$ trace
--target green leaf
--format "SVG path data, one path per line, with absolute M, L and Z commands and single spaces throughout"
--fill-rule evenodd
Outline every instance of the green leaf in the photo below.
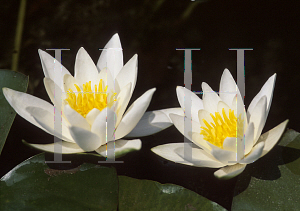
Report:
M 75 211 L 90 210 L 117 210 L 118 198 L 118 181 L 116 173 L 114 169 L 91 164 L 84 164 L 74 169 L 68 170 L 59 170 L 49 169 L 45 162 L 45 154 L 43 153 L 32 157 L 21 163 L 4 176 L 0 182 L 0 210 L 28 210 L 32 211 L 53 210 Z
M 213 210 L 227 210 L 222 207 L 216 203 L 209 200 L 195 193 L 180 186 L 171 184 L 161 184 L 157 182 L 148 180 L 140 180 L 131 178 L 124 176 L 119 176 L 119 211 L 155 211 L 184 210 L 189 211 L 200 210 L 204 210 L 208 211 Z
M 20 73 L 14 71 L 6 70 L 0 70 L 0 155 L 3 148 L 10 129 L 12 125 L 14 119 L 16 115 L 16 113 L 6 100 L 3 94 L 2 88 L 5 87 L 13 89 L 17 91 L 26 92 L 28 84 L 28 77 Z
M 274 211 L 278 210 L 300 210 L 300 173 L 300 134 L 293 130 L 288 130 L 283 136 L 278 145 L 264 157 L 260 159 L 253 164 L 248 165 L 244 172 L 239 177 L 236 186 L 232 206 L 232 210 L 270 210 Z

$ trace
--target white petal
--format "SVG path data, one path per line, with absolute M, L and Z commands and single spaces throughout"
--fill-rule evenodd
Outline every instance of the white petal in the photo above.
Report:
M 107 155 L 106 149 L 114 149 L 114 154 L 115 158 L 120 157 L 132 151 L 137 151 L 141 149 L 141 146 L 142 144 L 140 139 L 129 140 L 125 140 L 119 139 L 118 141 L 112 142 L 107 143 L 107 145 L 104 145 L 97 149 L 95 151 L 104 157 L 113 158 L 113 157 L 109 152 Z
M 229 111 L 230 107 L 224 102 L 223 101 L 219 101 L 217 107 L 217 113 L 218 111 L 221 115 L 224 107 L 224 110 L 227 116 L 229 116 Z
M 259 140 L 257 142 L 258 145 L 260 142 L 264 142 L 264 148 L 261 157 L 262 157 L 268 153 L 275 145 L 278 141 L 283 133 L 289 120 L 285 120 L 285 121 L 275 127 L 267 132 L 260 136 Z
M 123 87 L 121 91 L 117 97 L 117 101 L 116 112 L 117 114 L 116 127 L 118 126 L 120 122 L 127 107 L 131 97 L 131 83 L 130 83 Z
M 259 142 L 261 143 L 256 144 L 252 149 L 250 153 L 243 159 L 238 163 L 242 163 L 247 164 L 252 163 L 254 162 L 261 157 L 263 150 L 264 146 L 264 142 Z
M 230 179 L 242 173 L 244 170 L 246 166 L 246 164 L 234 164 L 236 165 L 228 166 L 224 167 L 220 169 L 214 173 L 215 177 L 219 178 L 217 179 L 225 180 Z
M 203 103 L 202 101 L 196 94 L 189 90 L 183 87 L 179 86 L 177 86 L 176 91 L 178 100 L 180 105 L 183 110 L 185 110 L 185 102 L 186 96 L 191 99 L 191 104 L 188 106 L 191 106 L 191 115 L 186 112 L 185 113 L 186 116 L 194 121 L 198 122 L 198 111 L 201 109 L 203 109 Z
M 55 59 L 50 55 L 46 52 L 40 49 L 38 51 L 40 57 L 43 70 L 45 77 L 49 78 L 53 81 L 55 82 Z M 70 73 L 62 64 L 61 67 L 61 76 L 63 76 L 66 74 L 70 75 Z M 63 89 L 63 87 L 59 87 L 62 89 Z
M 187 138 L 196 145 L 201 148 L 208 152 L 210 152 L 211 148 L 208 144 L 207 141 L 204 140 L 202 135 L 200 135 L 200 124 L 183 116 L 178 115 L 174 114 L 171 114 L 169 115 L 172 120 L 173 123 L 178 130 Z M 185 133 L 184 129 L 185 131 L 184 121 L 191 121 L 192 127 L 193 128 L 187 128 L 186 130 L 186 134 L 183 133 Z
M 237 153 L 235 152 L 222 149 L 212 149 L 211 154 L 218 160 L 223 163 L 227 165 L 233 165 L 239 162 L 239 160 L 241 159 L 237 158 Z
M 226 150 L 236 152 L 237 150 L 237 138 L 235 137 L 229 137 L 225 138 L 225 139 L 223 143 L 223 149 Z
M 192 134 L 193 132 L 201 134 L 200 133 L 200 125 L 199 123 L 189 119 L 183 116 L 178 115 L 174 114 L 169 114 L 170 118 L 171 118 L 174 125 L 179 131 L 180 132 L 184 135 L 185 130 L 184 121 L 191 121 L 192 127 L 193 128 L 186 128 L 187 135 L 186 138 L 187 138 L 191 141 L 193 141 L 192 136 Z
M 148 107 L 150 103 L 152 96 L 156 89 L 154 88 L 152 89 L 151 89 L 146 92 L 133 103 L 126 112 L 116 130 L 115 134 L 115 138 L 116 140 L 121 138 L 128 134 L 137 124 L 144 114 Z
M 80 127 L 76 127 L 72 126 L 71 128 L 70 126 L 70 132 L 77 145 L 85 151 L 93 151 L 97 149 L 102 145 L 106 143 L 105 142 L 103 143 L 98 135 L 82 128 Z
M 64 154 L 71 154 L 84 152 L 84 150 L 80 148 L 77 144 L 73 143 L 66 142 L 62 141 L 63 142 L 58 142 L 50 144 L 33 144 L 27 143 L 27 142 L 23 140 L 23 144 L 24 143 L 31 146 L 36 149 L 52 153 L 59 153 L 61 149 L 61 153 Z M 56 147 L 58 147 L 59 150 L 58 151 Z M 57 144 L 56 146 L 54 145 Z
M 93 108 L 86 116 L 86 120 L 90 125 L 94 125 L 93 124 L 96 118 L 100 113 L 100 110 L 96 108 Z
M 54 96 L 55 89 L 55 85 L 54 81 L 49 78 L 45 77 L 43 81 L 44 81 L 44 85 L 47 93 L 51 101 L 54 105 L 56 104 Z
M 151 135 L 159 132 L 173 125 L 172 121 L 169 117 L 170 112 L 171 113 L 175 113 L 183 116 L 183 112 L 182 108 L 171 108 L 169 109 L 165 109 L 153 111 L 146 112 L 140 120 L 136 126 L 130 133 L 125 136 L 128 137 L 141 137 Z
M 137 76 L 137 54 L 135 54 L 123 67 L 119 73 L 116 77 L 116 81 L 118 82 L 120 89 L 121 91 L 125 85 L 126 86 L 129 83 L 131 83 L 131 96 L 133 92 L 136 84 Z
M 207 141 L 203 139 L 203 135 L 198 134 L 200 133 L 193 132 L 192 135 L 192 142 L 196 145 L 204 150 L 208 153 L 210 154 L 211 150 L 212 150 L 212 148 L 209 143 L 208 141 L 207 143 Z
M 199 110 L 198 114 L 198 118 L 200 123 L 202 127 L 207 127 L 204 122 L 203 120 L 207 121 L 207 123 L 211 124 L 209 123 L 214 122 L 212 118 L 213 117 L 211 117 L 209 112 L 203 109 L 202 109 L 200 110 Z
M 174 162 L 192 166 L 207 167 L 216 168 L 224 166 L 225 165 L 212 158 L 212 156 L 207 155 L 204 151 L 198 148 L 192 147 L 192 160 L 191 160 L 187 158 L 189 156 L 184 156 L 184 151 L 185 143 L 173 143 L 169 144 L 161 145 L 155 147 L 151 149 L 154 153 L 166 159 Z
M 112 92 L 118 93 L 120 92 L 120 88 L 118 82 L 115 80 L 113 78 L 110 72 L 110 71 L 107 70 L 107 68 L 105 68 L 101 70 L 97 77 L 97 88 L 101 78 L 104 82 L 103 87 L 104 90 L 106 85 L 108 87 L 107 91 L 110 92 L 112 90 L 114 91 Z
M 79 84 L 81 86 L 86 83 L 90 81 L 91 81 L 92 87 L 94 87 L 94 85 L 98 83 L 97 81 L 98 71 L 93 61 L 89 55 L 83 47 L 81 47 L 78 51 L 77 56 L 76 54 L 75 69 L 75 73 L 74 75 L 76 80 Z
M 79 84 L 75 78 L 71 75 L 64 75 L 63 79 L 64 85 L 64 91 L 66 94 L 66 92 L 70 90 L 68 89 L 74 90 L 72 91 L 77 92 L 77 90 L 75 86 L 73 85 L 75 84 L 82 88 L 82 85 L 84 84 Z
M 248 121 L 244 105 L 241 99 L 236 96 L 235 96 L 232 102 L 231 109 L 233 109 L 236 116 L 237 118 L 238 116 L 239 118 L 240 114 L 243 121 L 244 132 L 244 134 L 248 126 Z
M 245 155 L 246 155 L 250 152 L 253 147 L 254 141 L 254 126 L 253 122 L 251 123 L 250 123 L 246 131 L 245 136 L 245 144 L 244 142 L 245 148 Z
M 256 105 L 262 97 L 262 96 L 266 96 L 267 97 L 267 101 L 266 118 L 267 118 L 271 105 L 272 101 L 273 93 L 275 85 L 276 76 L 276 72 L 274 75 L 269 78 L 263 86 L 260 91 L 253 99 L 248 108 L 247 115 L 248 119 L 250 119 L 250 115 L 251 116 L 253 112 L 254 114 L 254 109 L 256 106 Z
M 202 84 L 203 96 L 203 105 L 204 109 L 208 111 L 209 113 L 213 113 L 217 112 L 217 106 L 219 101 L 221 101 L 221 99 L 211 88 L 207 83 L 203 82 Z
M 220 83 L 220 90 L 219 95 L 223 102 L 224 101 L 230 107 L 233 99 L 236 95 L 237 93 L 238 99 L 242 99 L 241 96 L 240 92 L 233 77 L 228 69 L 225 69 L 223 72 Z
M 72 126 L 80 127 L 86 130 L 90 130 L 91 128 L 91 127 L 85 118 L 76 111 L 73 109 L 68 105 L 67 104 L 64 108 L 64 114 L 69 122 Z
M 218 168 L 225 166 L 226 165 L 222 163 L 217 160 L 211 155 L 202 149 L 196 148 L 192 148 L 192 152 L 191 157 L 187 156 L 184 156 L 184 146 L 182 147 L 180 147 L 174 150 L 175 152 L 176 153 L 185 160 L 191 163 L 195 166 L 201 167 Z
M 31 114 L 35 121 L 42 126 L 44 131 L 59 138 L 69 142 L 73 142 L 74 144 L 74 141 L 71 136 L 68 128 L 66 125 L 65 121 L 62 117 L 61 127 L 61 131 L 59 131 L 55 130 L 54 125 L 54 115 L 53 111 L 51 112 L 48 111 L 38 107 L 32 107 L 30 106 L 26 108 L 26 111 Z
M 267 100 L 266 96 L 263 96 L 258 102 L 253 110 L 253 112 L 249 120 L 250 124 L 252 121 L 254 124 L 254 146 L 260 135 L 265 124 L 266 118 L 266 110 Z
M 115 79 L 118 74 L 123 66 L 123 55 L 122 48 L 119 36 L 120 35 L 116 34 L 112 36 L 112 37 L 109 41 L 105 46 L 101 54 L 97 63 L 97 66 L 101 72 L 102 69 L 107 67 L 109 71 L 110 71 L 113 78 Z
M 176 154 L 175 150 L 184 146 L 184 143 L 169 143 L 171 144 L 160 145 L 155 147 L 151 149 L 151 151 L 160 156 L 166 159 L 174 162 L 193 166 L 194 164 L 188 161 L 187 161 L 177 153 Z
M 38 107 L 48 111 L 50 113 L 54 111 L 54 106 L 49 103 L 43 100 L 25 93 L 12 90 L 12 89 L 7 88 L 3 88 L 3 93 L 8 102 L 19 115 L 34 125 L 44 130 L 45 130 L 31 115 L 27 110 L 26 112 L 26 108 L 31 106 L 34 107 Z
M 114 111 L 113 110 L 106 107 L 106 108 L 102 110 L 98 116 L 96 118 L 92 126 L 91 131 L 96 134 L 100 137 L 102 143 L 105 143 L 110 141 L 114 139 L 113 135 L 115 128 L 115 117 L 116 115 Z

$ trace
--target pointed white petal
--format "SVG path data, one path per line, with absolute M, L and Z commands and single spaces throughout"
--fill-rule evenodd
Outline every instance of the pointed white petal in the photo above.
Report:
M 238 117 L 240 115 L 242 115 L 242 117 L 247 116 L 243 113 L 245 113 L 245 109 L 242 99 L 236 96 L 234 96 L 232 101 L 230 105 L 230 107 L 233 111 L 234 110 L 235 115 Z
M 237 148 L 237 140 L 241 140 L 239 138 L 233 137 L 229 137 L 225 138 L 225 139 L 223 143 L 223 149 L 226 150 L 236 152 Z
M 263 150 L 264 146 L 264 142 L 261 142 L 255 145 L 247 156 L 238 163 L 242 163 L 247 164 L 255 162 L 257 160 L 261 157 Z
M 49 78 L 53 81 L 55 82 L 55 59 L 50 55 L 46 52 L 40 49 L 38 51 L 40 57 L 43 70 L 45 77 Z M 70 73 L 62 64 L 61 67 L 61 76 L 63 76 L 66 74 L 70 75 Z M 59 87 L 62 89 L 63 89 L 63 87 Z
M 215 177 L 219 178 L 217 179 L 225 180 L 230 179 L 242 173 L 244 170 L 247 164 L 234 164 L 236 165 L 228 166 L 224 167 L 220 169 L 214 173 Z
M 211 117 L 209 112 L 203 109 L 202 109 L 200 110 L 199 110 L 198 114 L 198 118 L 201 126 L 203 127 L 207 127 L 204 122 L 203 120 L 207 121 L 207 123 L 211 124 L 209 123 L 214 122 L 212 118 L 213 117 Z
M 261 157 L 262 157 L 268 153 L 275 145 L 278 141 L 283 133 L 289 120 L 285 120 L 285 121 L 275 127 L 267 132 L 260 136 L 259 140 L 257 142 L 258 145 L 260 142 L 264 142 L 264 148 Z
M 44 130 L 45 130 L 31 115 L 27 110 L 26 112 L 26 108 L 31 106 L 34 107 L 39 107 L 49 112 L 53 112 L 54 110 L 54 106 L 49 103 L 43 100 L 28 94 L 21 92 L 15 91 L 11 89 L 7 88 L 3 88 L 3 93 L 6 99 L 16 112 L 22 117 L 34 125 Z
M 219 101 L 221 101 L 221 99 L 211 88 L 207 83 L 203 82 L 202 84 L 203 96 L 203 105 L 204 109 L 208 111 L 209 113 L 213 113 L 217 112 L 217 106 Z
M 109 93 L 112 89 L 114 93 L 120 93 L 120 88 L 118 82 L 115 80 L 113 78 L 110 72 L 110 71 L 107 70 L 107 68 L 105 68 L 101 70 L 97 77 L 97 89 L 101 78 L 104 83 L 102 87 L 103 87 L 104 90 L 106 85 L 108 87 L 107 90 Z
M 197 148 L 192 148 L 192 152 L 191 157 L 187 156 L 184 156 L 184 150 L 185 152 L 184 146 L 182 147 L 180 147 L 174 150 L 175 152 L 176 153 L 185 160 L 191 163 L 195 166 L 200 167 L 219 168 L 224 166 L 227 164 L 224 164 L 215 159 L 212 155 L 206 152 L 205 150 Z
M 251 123 L 250 123 L 246 131 L 245 136 L 245 144 L 244 142 L 245 148 L 245 155 L 249 155 L 248 154 L 251 150 L 253 148 L 254 140 L 254 126 L 253 122 Z
M 51 101 L 54 105 L 56 104 L 55 101 L 54 95 L 55 89 L 55 85 L 54 81 L 53 81 L 49 78 L 45 77 L 43 81 L 44 81 L 44 85 L 47 93 Z
M 79 84 L 81 86 L 86 83 L 90 81 L 91 81 L 92 87 L 94 87 L 94 85 L 98 83 L 97 81 L 98 71 L 93 61 L 89 55 L 83 47 L 81 47 L 78 51 L 77 56 L 76 54 L 75 69 L 75 73 L 74 75 L 76 80 Z
M 66 141 L 75 143 L 71 136 L 68 128 L 66 125 L 65 121 L 62 117 L 61 127 L 61 131 L 59 131 L 55 130 L 54 125 L 54 113 L 43 109 L 38 107 L 32 107 L 30 106 L 26 108 L 26 111 L 31 114 L 35 121 L 40 125 L 41 125 L 42 129 L 48 133 Z
M 260 135 L 265 124 L 266 118 L 266 110 L 267 100 L 266 96 L 263 96 L 258 102 L 253 110 L 253 112 L 249 120 L 250 124 L 252 121 L 254 124 L 254 146 Z
M 70 132 L 73 138 L 77 145 L 85 151 L 90 152 L 88 151 L 93 151 L 97 149 L 102 145 L 106 143 L 105 142 L 103 143 L 98 135 L 82 128 L 81 127 L 77 127 L 74 126 L 70 127 Z
M 86 120 L 90 125 L 94 125 L 93 124 L 96 118 L 100 113 L 100 110 L 96 108 L 93 108 L 86 116 Z
M 275 85 L 276 76 L 276 72 L 274 75 L 269 78 L 263 86 L 260 91 L 253 99 L 249 106 L 247 112 L 247 116 L 249 120 L 253 112 L 254 114 L 254 109 L 256 106 L 256 105 L 262 97 L 262 96 L 266 96 L 267 97 L 267 101 L 266 118 L 267 118 L 271 105 L 272 101 L 273 93 Z
M 132 151 L 137 151 L 141 149 L 141 146 L 142 144 L 140 139 L 128 140 L 124 140 L 120 139 L 114 142 L 113 141 L 108 143 L 106 144 L 108 145 L 104 145 L 97 149 L 95 151 L 104 157 L 113 158 L 109 153 L 107 157 L 106 148 L 110 149 L 114 149 L 114 156 L 117 157 L 115 158 L 120 157 Z
M 220 83 L 220 90 L 219 95 L 223 102 L 224 101 L 230 107 L 233 100 L 233 99 L 236 95 L 237 94 L 239 100 L 242 100 L 240 92 L 233 77 L 228 69 L 225 69 L 223 72 Z
M 183 116 L 178 115 L 174 114 L 171 114 L 169 115 L 172 120 L 172 121 L 175 126 L 182 134 L 183 135 L 196 145 L 201 148 L 210 153 L 211 148 L 208 144 L 208 142 L 204 140 L 202 135 L 200 135 L 200 124 Z M 187 128 L 186 135 L 184 133 L 184 121 L 191 121 L 192 125 L 192 128 Z
M 218 111 L 221 115 L 224 108 L 224 110 L 227 116 L 229 116 L 229 111 L 230 107 L 224 102 L 223 101 L 219 101 L 217 107 L 217 113 Z
M 192 101 L 190 105 L 188 106 L 191 106 L 191 115 L 185 112 L 185 114 L 188 118 L 193 120 L 194 121 L 198 122 L 198 111 L 201 109 L 203 109 L 203 103 L 202 101 L 196 94 L 185 88 L 180 86 L 177 86 L 176 91 L 178 100 L 180 105 L 183 110 L 185 110 L 185 101 L 186 97 L 184 96 L 188 96 L 191 100 Z
M 171 114 L 169 115 L 174 125 L 179 131 L 180 132 L 184 135 L 184 129 L 185 131 L 184 125 L 184 121 L 191 121 L 192 123 L 192 128 L 188 128 L 186 129 L 188 133 L 186 137 L 187 138 L 192 141 L 192 134 L 193 132 L 201 134 L 200 133 L 200 125 L 199 123 L 189 119 L 183 116 L 182 116 L 175 114 Z
M 114 139 L 113 135 L 115 128 L 115 117 L 116 115 L 114 111 L 113 110 L 106 107 L 106 108 L 102 110 L 98 116 L 96 118 L 92 126 L 91 131 L 96 134 L 100 137 L 102 143 L 105 143 L 110 141 Z
M 56 143 L 60 150 L 60 146 L 61 148 L 61 153 L 64 154 L 71 154 L 84 152 L 84 150 L 79 147 L 76 143 L 72 143 L 61 141 L 63 142 L 56 142 Z M 27 143 L 27 142 L 23 140 L 23 144 L 24 143 L 28 145 L 33 147 L 33 148 L 47 152 L 54 153 L 60 153 L 55 149 L 57 149 L 54 143 L 50 144 L 33 144 Z
M 117 103 L 116 110 L 117 118 L 116 123 L 116 127 L 118 126 L 120 122 L 127 107 L 131 97 L 131 83 L 130 83 L 123 87 L 121 91 L 117 97 Z
M 155 147 L 151 149 L 151 151 L 160 156 L 166 159 L 174 162 L 193 166 L 194 164 L 188 161 L 187 161 L 177 153 L 174 151 L 179 148 L 184 147 L 184 143 L 169 143 L 171 144 L 160 145 Z
M 170 144 L 160 145 L 155 147 L 150 150 L 154 152 L 154 153 L 166 159 L 174 162 L 192 166 L 205 167 L 216 168 L 224 166 L 225 165 L 219 162 L 210 155 L 209 155 L 204 151 L 198 148 L 192 147 L 192 159 L 189 159 L 188 156 L 184 156 L 184 151 L 185 143 L 172 143 Z
M 173 125 L 172 121 L 169 117 L 169 114 L 172 113 L 183 115 L 183 111 L 182 108 L 172 108 L 168 109 L 165 109 L 153 111 L 146 112 L 140 120 L 136 126 L 130 133 L 125 136 L 128 137 L 141 137 L 151 135 L 159 132 Z
M 146 92 L 133 103 L 126 112 L 116 130 L 115 134 L 115 138 L 116 140 L 121 138 L 127 135 L 137 124 L 144 114 L 148 107 L 150 103 L 152 96 L 156 89 L 154 88 L 152 89 L 151 89 Z
M 77 91 L 77 90 L 74 84 L 75 84 L 82 88 L 82 85 L 84 84 L 79 84 L 75 78 L 71 75 L 64 75 L 63 79 L 64 85 L 64 91 L 66 94 L 66 92 L 70 90 L 68 89 L 74 90 L 72 91 L 76 93 Z
M 129 83 L 131 83 L 131 96 L 133 92 L 136 84 L 137 76 L 137 54 L 135 54 L 123 67 L 119 73 L 116 77 L 116 81 L 118 82 L 120 89 L 121 91 L 125 85 L 126 86 Z
M 71 126 L 81 127 L 82 128 L 86 130 L 90 130 L 91 128 L 89 124 L 83 116 L 78 113 L 78 112 L 73 109 L 68 105 L 67 104 L 64 108 L 64 114 L 69 122 Z
M 122 48 L 119 36 L 120 35 L 116 34 L 112 36 L 112 37 L 109 41 L 105 46 L 101 54 L 97 63 L 97 66 L 101 72 L 102 69 L 107 67 L 109 71 L 110 71 L 113 78 L 115 79 L 123 66 L 123 55 Z
M 218 160 L 223 163 L 227 165 L 235 165 L 233 164 L 238 163 L 240 159 L 238 158 L 237 157 L 237 153 L 235 152 L 222 149 L 212 149 L 211 154 Z
M 210 154 L 212 149 L 212 148 L 207 141 L 203 139 L 203 135 L 198 134 L 200 133 L 193 132 L 192 135 L 192 142 L 196 145 L 204 150 L 208 153 Z

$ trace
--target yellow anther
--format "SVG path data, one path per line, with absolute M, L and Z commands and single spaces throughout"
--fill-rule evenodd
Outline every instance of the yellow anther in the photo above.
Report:
M 94 93 L 91 87 L 91 81 L 88 82 L 82 85 L 83 89 L 81 91 L 81 88 L 76 84 L 74 84 L 75 87 L 77 91 L 76 95 L 71 88 L 68 92 L 67 90 L 67 97 L 64 101 L 69 104 L 71 108 L 75 110 L 79 113 L 84 117 L 93 109 L 96 108 L 100 110 L 100 111 L 107 107 L 112 107 L 112 106 L 116 100 L 114 98 L 117 93 L 114 93 L 112 90 L 111 93 L 107 93 L 108 87 L 109 86 L 105 86 L 105 88 L 103 91 L 103 80 L 101 79 L 97 89 L 97 85 L 95 85 Z
M 209 114 L 212 118 L 213 122 L 208 123 L 204 118 L 203 121 L 206 127 L 201 126 L 201 130 L 200 134 L 203 135 L 204 140 L 205 140 L 221 148 L 223 148 L 223 144 L 224 140 L 228 137 L 237 137 L 242 138 L 243 136 L 243 120 L 240 113 L 238 118 L 234 115 L 234 110 L 229 109 L 229 115 L 227 116 L 223 107 L 222 112 L 222 116 L 219 112 L 215 112 L 215 114 Z

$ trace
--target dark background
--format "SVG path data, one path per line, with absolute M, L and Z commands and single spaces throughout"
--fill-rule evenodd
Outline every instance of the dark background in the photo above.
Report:
M 245 52 L 245 74 L 246 91 L 245 102 L 246 108 L 268 78 L 276 72 L 277 76 L 271 109 L 263 132 L 266 132 L 285 120 L 290 119 L 288 127 L 300 131 L 298 108 L 299 84 L 300 77 L 299 70 L 299 8 L 299 1 L 223 0 L 199 1 L 194 2 L 187 0 L 176 1 L 168 0 L 112 1 L 98 0 L 72 1 L 43 0 L 28 0 L 27 4 L 20 58 L 18 71 L 30 76 L 28 93 L 50 102 L 43 84 L 43 74 L 37 49 L 60 48 L 72 49 L 62 53 L 62 64 L 73 74 L 76 52 L 81 46 L 86 49 L 96 63 L 101 52 L 97 49 L 102 48 L 115 32 L 120 34 L 123 50 L 125 64 L 136 52 L 139 56 L 138 79 L 130 104 L 147 90 L 154 87 L 158 88 L 148 109 L 153 110 L 179 106 L 175 89 L 178 85 L 183 86 L 184 68 L 184 58 L 183 51 L 176 51 L 176 48 L 201 48 L 201 51 L 193 51 L 193 91 L 201 91 L 201 82 L 206 82 L 217 92 L 223 69 L 228 68 L 236 79 L 236 51 L 229 51 L 228 48 L 253 48 L 254 50 Z M 185 166 L 166 161 L 151 152 L 152 147 L 165 143 L 182 142 L 184 137 L 172 126 L 161 133 L 143 138 L 143 146 L 141 151 L 132 153 L 120 159 L 125 163 L 114 165 L 118 173 L 141 179 L 149 179 L 164 183 L 173 183 L 183 186 L 217 202 L 229 210 L 231 204 L 233 189 L 236 178 L 228 181 L 218 181 L 213 176 L 214 169 L 197 168 Z M 53 137 L 35 127 L 17 115 L 0 157 L 0 176 L 2 176 L 19 163 L 39 152 L 21 144 L 22 139 L 32 143 L 49 143 L 53 141 Z M 10 69 L 19 5 L 19 0 L 1 1 L 0 24 L 0 69 Z

